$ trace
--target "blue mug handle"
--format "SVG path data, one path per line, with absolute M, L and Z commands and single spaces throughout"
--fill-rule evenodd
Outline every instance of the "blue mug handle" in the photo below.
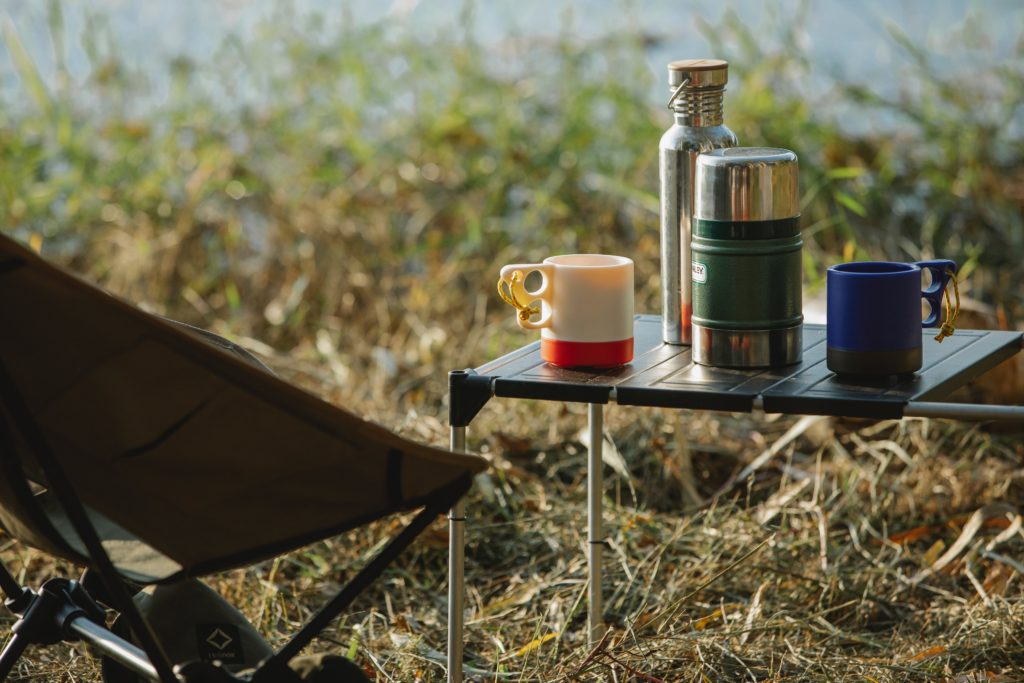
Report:
M 922 297 L 930 303 L 931 313 L 922 323 L 923 328 L 935 327 L 939 322 L 942 310 L 943 294 L 950 278 L 955 276 L 958 269 L 957 264 L 950 260 L 939 259 L 915 262 L 922 270 L 926 269 L 931 272 L 932 280 L 928 288 L 921 292 Z

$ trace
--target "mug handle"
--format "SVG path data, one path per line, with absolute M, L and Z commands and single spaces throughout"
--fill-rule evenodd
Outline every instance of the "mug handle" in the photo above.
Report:
M 931 307 L 931 313 L 922 323 L 923 328 L 935 327 L 939 323 L 941 316 L 944 291 L 951 277 L 955 277 L 958 267 L 954 261 L 942 259 L 914 262 L 923 270 L 930 270 L 932 277 L 932 281 L 928 288 L 921 292 L 921 297 L 928 301 Z
M 542 263 L 540 264 L 510 264 L 501 268 L 498 289 L 502 299 L 517 309 L 517 323 L 524 329 L 531 330 L 550 327 L 552 314 L 550 308 L 554 265 Z M 526 277 L 533 271 L 539 271 L 544 279 L 539 290 L 531 292 L 525 288 Z M 548 312 L 535 322 L 530 320 L 531 314 L 537 311 L 529 306 L 530 301 L 539 300 L 549 303 Z M 508 295 L 503 288 L 503 283 L 507 287 Z

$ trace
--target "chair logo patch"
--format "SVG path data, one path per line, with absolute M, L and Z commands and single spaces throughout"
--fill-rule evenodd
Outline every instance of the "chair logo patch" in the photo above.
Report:
M 207 662 L 220 661 L 227 664 L 234 663 L 242 663 L 244 656 L 239 630 L 236 625 L 228 623 L 211 623 L 196 625 L 196 632 L 200 659 Z

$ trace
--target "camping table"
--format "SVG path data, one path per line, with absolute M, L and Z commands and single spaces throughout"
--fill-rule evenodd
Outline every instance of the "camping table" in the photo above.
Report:
M 451 449 L 465 451 L 467 426 L 492 396 L 588 403 L 589 438 L 588 447 L 589 639 L 593 644 L 602 636 L 602 488 L 603 405 L 613 402 L 619 405 L 709 410 L 898 419 L 911 416 L 976 420 L 1006 419 L 1024 421 L 1024 406 L 999 406 L 934 402 L 958 387 L 1018 352 L 1024 345 L 1024 336 L 1020 332 L 959 330 L 940 344 L 931 339 L 938 331 L 925 329 L 923 369 L 910 377 L 853 383 L 841 381 L 825 367 L 825 326 L 806 324 L 803 331 L 803 362 L 779 368 L 745 370 L 707 367 L 692 363 L 689 347 L 662 344 L 660 317 L 638 315 L 635 321 L 635 357 L 632 363 L 615 369 L 564 369 L 549 365 L 540 359 L 539 340 L 472 370 L 453 371 L 449 376 Z M 448 682 L 462 682 L 465 506 L 461 501 L 450 511 L 449 582 Z

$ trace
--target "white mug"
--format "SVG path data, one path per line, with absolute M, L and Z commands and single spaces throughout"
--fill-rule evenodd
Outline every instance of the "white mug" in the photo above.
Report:
M 501 268 L 498 289 L 503 299 L 518 310 L 517 323 L 524 329 L 541 329 L 541 358 L 554 365 L 568 367 L 612 367 L 630 362 L 633 356 L 634 264 L 628 257 L 600 254 L 573 254 L 548 257 L 541 264 L 510 264 Z M 526 290 L 525 279 L 533 271 L 541 272 L 543 280 L 539 288 L 533 291 Z M 540 310 L 531 305 L 540 300 Z M 538 320 L 530 319 L 539 312 Z

